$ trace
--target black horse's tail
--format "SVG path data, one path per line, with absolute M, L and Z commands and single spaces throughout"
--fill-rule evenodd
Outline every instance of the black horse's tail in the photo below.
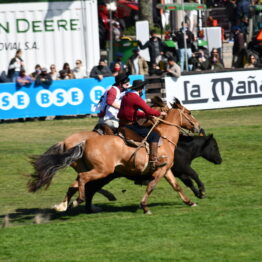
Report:
M 38 191 L 42 187 L 48 188 L 51 182 L 53 177 L 57 171 L 68 166 L 75 161 L 79 159 L 83 156 L 85 142 L 81 142 L 81 143 L 72 148 L 68 149 L 69 150 L 64 150 L 64 143 L 59 143 L 51 147 L 43 154 L 39 156 L 32 156 L 30 161 L 34 168 L 35 172 L 30 175 L 31 178 L 27 185 L 29 192 L 34 192 Z

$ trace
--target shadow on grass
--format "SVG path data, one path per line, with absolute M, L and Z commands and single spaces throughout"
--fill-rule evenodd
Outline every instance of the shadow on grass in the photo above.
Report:
M 53 221 L 58 220 L 63 221 L 68 220 L 75 216 L 82 214 L 92 215 L 96 213 L 86 213 L 86 209 L 84 204 L 80 206 L 75 208 L 70 208 L 64 212 L 58 212 L 53 209 L 49 208 L 44 209 L 38 208 L 18 209 L 14 212 L 8 214 L 11 223 L 20 224 L 28 224 L 35 223 L 35 218 L 40 215 L 43 219 L 43 224 L 49 221 Z M 102 213 L 114 213 L 121 212 L 134 213 L 140 210 L 142 212 L 141 208 L 137 205 L 115 206 L 108 204 L 100 204 L 95 207 L 100 208 Z M 179 207 L 177 206 L 185 207 L 179 204 L 168 202 L 157 202 L 159 203 L 154 203 L 147 205 L 150 207 L 157 207 L 161 206 L 163 207 L 174 206 Z M 6 215 L 0 215 L 0 219 L 2 222 Z

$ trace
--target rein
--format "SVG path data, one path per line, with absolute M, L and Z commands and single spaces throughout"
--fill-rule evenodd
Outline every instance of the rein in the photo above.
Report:
M 188 135 L 189 133 L 190 132 L 180 126 L 176 124 L 174 124 L 168 121 L 164 120 L 159 117 L 154 117 L 155 120 L 156 118 L 155 122 L 149 131 L 147 135 L 142 141 L 141 143 L 136 149 L 130 157 L 130 159 L 132 158 L 143 145 L 146 144 L 146 141 L 148 137 L 159 122 L 161 122 L 164 124 L 177 127 L 181 132 Z M 184 113 L 184 107 L 183 110 L 179 109 L 178 110 L 180 114 L 181 125 L 182 123 L 182 114 L 193 126 L 194 124 Z M 176 144 L 166 136 L 160 136 L 164 139 L 165 139 L 176 147 Z

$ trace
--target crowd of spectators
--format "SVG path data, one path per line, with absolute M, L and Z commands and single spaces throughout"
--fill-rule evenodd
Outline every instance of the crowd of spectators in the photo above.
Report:
M 71 68 L 70 63 L 64 63 L 62 69 L 58 70 L 55 64 L 50 65 L 49 70 L 39 64 L 36 65 L 34 71 L 30 73 L 25 72 L 26 65 L 22 58 L 23 53 L 20 49 L 16 51 L 15 56 L 11 60 L 8 67 L 8 73 L 6 77 L 1 77 L 1 82 L 16 82 L 19 87 L 28 85 L 34 81 L 36 85 L 49 86 L 54 80 L 78 79 L 91 77 L 101 80 L 105 77 L 110 76 L 116 76 L 120 73 L 126 72 L 129 74 L 156 75 L 161 76 L 166 75 L 179 77 L 184 70 L 189 71 L 203 71 L 207 70 L 216 71 L 223 70 L 225 67 L 222 57 L 222 50 L 214 47 L 210 53 L 206 47 L 196 45 L 197 39 L 187 22 L 181 24 L 180 30 L 165 35 L 164 41 L 158 36 L 155 30 L 151 30 L 149 40 L 143 44 L 138 39 L 137 47 L 132 50 L 132 55 L 124 62 L 122 53 L 117 52 L 115 56 L 115 60 L 108 64 L 106 58 L 101 58 L 98 65 L 94 66 L 88 75 L 86 69 L 80 59 L 75 60 L 75 66 Z M 249 9 L 249 1 L 245 0 L 240 1 L 228 0 L 227 5 L 228 17 L 230 21 L 233 44 L 232 55 L 232 68 L 252 68 L 261 67 L 260 58 L 256 54 L 247 52 L 247 41 Z M 144 49 L 148 49 L 150 58 L 148 62 L 139 52 Z M 215 26 L 213 17 L 208 17 L 208 22 Z M 167 40 L 176 43 L 172 46 L 166 44 Z

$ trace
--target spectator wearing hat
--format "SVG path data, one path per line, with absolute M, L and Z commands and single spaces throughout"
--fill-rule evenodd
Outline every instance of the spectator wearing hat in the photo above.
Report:
M 33 80 L 30 76 L 26 75 L 26 73 L 25 69 L 22 68 L 20 71 L 19 75 L 16 79 L 16 83 L 18 87 L 22 87 L 30 85 L 33 81 Z
M 129 74 L 134 75 L 148 75 L 148 65 L 146 61 L 139 53 L 139 48 L 135 48 L 131 51 L 133 51 L 133 55 L 128 59 L 127 64 L 127 69 Z
M 41 85 L 45 87 L 49 87 L 50 86 L 52 82 L 52 78 L 51 77 L 48 73 L 47 68 L 43 67 L 41 70 L 41 73 L 36 77 L 35 84 L 37 86 Z
M 177 78 L 181 76 L 181 71 L 180 67 L 176 62 L 174 57 L 169 57 L 168 60 L 168 62 L 166 70 L 166 75 L 171 77 L 175 77 Z
M 102 58 L 99 61 L 99 65 L 93 67 L 90 73 L 90 77 L 93 78 L 98 78 L 96 79 L 101 80 L 105 77 L 113 76 L 112 75 L 112 73 L 110 69 L 107 65 L 107 63 L 106 59 Z
M 151 64 L 156 63 L 156 58 L 159 56 L 164 54 L 164 51 L 165 47 L 162 41 L 157 35 L 155 30 L 151 30 L 150 33 L 151 37 L 150 38 L 144 45 L 139 40 L 138 42 L 140 49 L 144 49 L 148 48 L 150 57 L 150 62 Z
M 148 135 L 150 127 L 145 127 L 138 124 L 137 121 L 140 118 L 155 116 L 157 117 L 161 115 L 166 115 L 166 112 L 160 112 L 152 108 L 146 104 L 144 100 L 140 97 L 147 82 L 140 80 L 135 80 L 132 87 L 130 92 L 126 92 L 122 100 L 118 115 L 120 126 L 124 126 L 134 131 L 141 136 L 145 138 L 148 134 L 147 140 L 150 146 L 149 163 L 149 171 L 154 172 L 158 168 L 163 166 L 167 163 L 162 163 L 158 160 L 157 156 L 158 144 L 160 138 L 159 134 L 153 131 Z
M 115 83 L 110 88 L 106 90 L 104 94 L 101 98 L 99 103 L 98 108 L 100 111 L 99 115 L 98 113 L 99 119 L 99 124 L 105 124 L 109 126 L 114 129 L 119 127 L 119 123 L 117 115 L 120 107 L 120 106 L 124 91 L 129 88 L 130 79 L 128 77 L 125 73 L 124 73 L 117 75 L 115 78 Z

